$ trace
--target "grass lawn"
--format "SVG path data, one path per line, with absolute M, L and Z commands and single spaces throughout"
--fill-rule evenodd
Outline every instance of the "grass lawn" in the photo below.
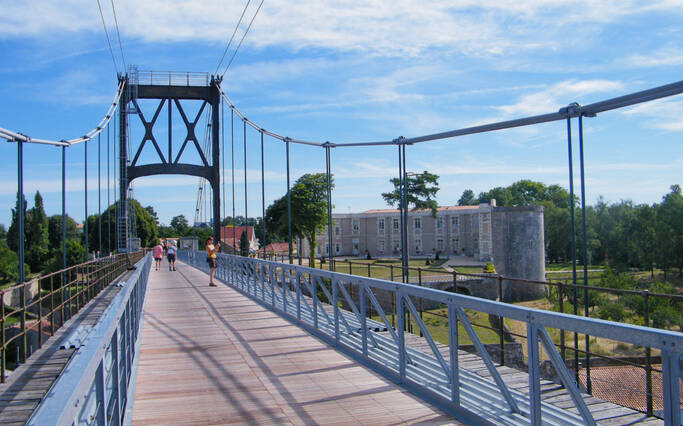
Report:
M 355 259 L 350 262 L 337 260 L 335 264 L 335 271 L 337 272 L 372 278 L 385 279 L 390 280 L 393 268 L 393 274 L 394 280 L 399 280 L 401 276 L 400 260 L 389 259 L 374 260 L 359 259 Z M 410 268 L 420 268 L 422 276 L 437 275 L 441 275 L 450 273 L 439 267 L 425 266 L 424 261 L 415 259 L 409 261 Z M 410 278 L 418 278 L 420 272 L 416 269 L 410 269 Z M 317 264 L 322 269 L 329 270 L 329 261 L 324 264 Z
M 448 327 L 447 308 L 440 308 L 438 309 L 428 310 L 423 312 L 423 321 L 427 329 L 435 341 L 443 344 L 448 345 L 450 341 Z M 474 311 L 466 310 L 467 315 L 473 325 L 473 327 L 479 338 L 485 344 L 494 344 L 499 342 L 499 337 L 497 333 L 489 329 L 475 325 L 473 324 L 483 324 L 488 326 L 488 315 L 484 313 Z M 472 342 L 463 325 L 459 322 L 458 331 L 458 339 L 460 345 L 470 345 Z M 417 335 L 421 334 L 418 324 L 414 322 L 412 332 Z M 371 318 L 377 321 L 382 322 L 381 316 L 377 315 Z M 391 322 L 391 316 L 387 315 L 388 318 Z

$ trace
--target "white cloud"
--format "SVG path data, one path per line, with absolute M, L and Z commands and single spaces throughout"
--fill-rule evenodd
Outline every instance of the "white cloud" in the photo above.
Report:
M 527 95 L 522 96 L 517 102 L 513 104 L 495 107 L 499 111 L 506 117 L 519 116 L 527 116 L 555 112 L 561 107 L 565 106 L 574 101 L 584 97 L 598 93 L 607 93 L 624 90 L 622 83 L 616 81 L 602 80 L 586 80 L 582 81 L 570 80 L 557 83 L 541 91 Z
M 571 1 L 567 0 L 545 1 L 453 0 L 427 3 L 407 0 L 381 0 L 361 2 L 342 0 L 324 2 L 305 0 L 294 3 L 283 0 L 266 1 L 247 38 L 247 44 L 257 47 L 288 46 L 294 50 L 318 48 L 386 55 L 418 55 L 432 48 L 444 48 L 471 56 L 496 56 L 508 52 L 566 45 L 568 31 L 585 35 L 594 25 L 616 21 L 630 15 L 655 10 L 664 10 L 680 14 L 680 1 L 641 2 L 637 1 Z M 244 2 L 230 2 L 215 0 L 171 2 L 163 0 L 136 1 L 120 0 L 116 3 L 118 20 L 124 42 L 132 39 L 153 42 L 200 40 L 224 44 L 228 39 L 241 13 Z M 36 0 L 29 2 L 4 2 L 0 26 L 0 37 L 32 35 L 36 37 L 85 31 L 102 33 L 102 26 L 97 8 L 90 0 L 66 0 L 58 2 L 47 0 Z M 112 42 L 116 43 L 111 8 L 102 7 L 111 32 Z M 242 25 L 245 29 L 259 2 L 252 2 Z
M 669 46 L 658 49 L 648 54 L 638 54 L 629 56 L 624 62 L 630 66 L 635 67 L 649 67 L 672 66 L 678 66 L 683 65 L 683 50 L 679 47 L 673 47 Z
M 645 125 L 651 128 L 671 132 L 678 132 L 683 131 L 683 99 L 677 98 L 671 98 L 661 99 L 637 105 L 637 106 L 623 110 L 621 113 L 628 116 L 638 116 L 646 118 Z

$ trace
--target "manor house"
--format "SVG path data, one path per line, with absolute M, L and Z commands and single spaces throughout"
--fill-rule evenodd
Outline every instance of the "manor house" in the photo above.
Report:
M 410 257 L 441 256 L 462 256 L 481 261 L 492 261 L 498 273 L 511 277 L 543 280 L 545 275 L 543 208 L 536 206 L 508 207 L 497 207 L 494 199 L 490 202 L 472 206 L 444 206 L 438 208 L 436 218 L 432 216 L 431 210 L 410 210 L 408 214 L 408 248 Z M 349 256 L 400 257 L 401 245 L 400 218 L 398 209 L 378 209 L 359 213 L 333 214 L 332 247 L 335 256 Z M 326 229 L 317 236 L 317 256 L 326 256 L 328 248 L 328 234 Z

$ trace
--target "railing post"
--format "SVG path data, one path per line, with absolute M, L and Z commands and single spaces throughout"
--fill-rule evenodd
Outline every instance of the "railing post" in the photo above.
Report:
M 458 337 L 458 321 L 455 308 L 452 302 L 448 304 L 448 309 L 447 313 L 448 317 L 449 337 L 449 355 L 451 367 L 451 401 L 460 406 L 459 383 L 459 373 L 458 350 L 459 346 Z
M 419 311 L 420 319 L 423 319 L 423 299 L 424 298 L 420 297 L 419 302 Z M 418 268 L 418 283 L 421 288 L 423 286 L 422 279 L 422 268 Z M 421 327 L 420 330 L 420 337 L 423 337 L 423 333 Z
M 666 349 L 661 351 L 662 360 L 663 394 L 663 407 L 664 423 L 667 425 L 680 425 L 682 418 L 680 406 L 680 378 L 681 374 L 680 365 L 680 354 L 672 350 Z
M 340 338 L 340 326 L 339 322 L 340 318 L 339 305 L 338 298 L 338 294 L 339 288 L 338 290 L 339 283 L 337 279 L 333 278 L 331 279 L 332 285 L 333 311 L 334 313 L 334 324 L 335 342 L 338 346 Z
M 539 347 L 538 349 L 539 338 L 537 326 L 533 324 L 527 318 L 527 334 L 528 356 L 529 399 L 530 405 L 530 411 L 529 416 L 531 425 L 541 425 L 541 407 L 540 390 Z
M 27 356 L 28 338 L 26 328 L 26 293 L 27 283 L 23 282 L 21 286 L 21 301 L 21 330 L 22 334 L 21 357 L 21 362 L 25 364 Z
M 404 382 L 406 375 L 406 364 L 405 341 L 405 315 L 403 297 L 401 293 L 400 286 L 395 286 L 395 292 L 397 300 L 398 330 L 398 346 L 399 368 L 399 378 L 401 383 Z
M 564 313 L 564 284 L 561 280 L 558 283 L 558 289 L 559 309 L 560 313 Z M 566 362 L 566 355 L 565 334 L 565 330 L 560 328 L 560 351 L 562 359 Z
M 371 278 L 371 267 L 369 262 L 367 265 L 367 277 L 370 278 Z
M 649 417 L 653 416 L 652 372 L 651 353 L 651 347 L 645 347 L 646 355 L 646 410 Z M 644 326 L 648 327 L 650 326 L 649 317 L 649 292 L 646 288 L 643 292 L 644 310 Z
M 361 329 L 362 351 L 363 356 L 368 357 L 367 342 L 368 335 L 367 324 L 367 317 L 366 288 L 366 284 L 361 282 L 359 285 L 359 293 L 361 317 Z
M 105 420 L 107 416 L 107 401 L 105 397 L 106 391 L 106 384 L 104 356 L 99 365 L 95 375 L 96 399 L 96 406 L 99 406 L 95 413 L 96 423 L 102 425 L 106 424 Z
M 40 278 L 37 278 L 38 288 L 37 296 L 37 300 L 38 320 L 39 318 L 38 327 L 38 348 L 40 349 L 42 346 L 43 335 L 42 330 L 42 299 L 43 299 L 41 286 L 41 282 Z
M 390 264 L 389 266 L 390 268 L 390 280 L 393 281 L 394 281 L 394 276 L 393 265 Z
M 0 383 L 5 383 L 5 365 L 6 359 L 5 326 L 5 314 L 4 293 L 0 293 L 0 343 L 2 352 L 0 356 Z
M 297 318 L 300 322 L 301 318 L 301 299 L 302 295 L 301 293 L 300 278 L 300 274 L 297 270 L 296 275 L 296 298 Z M 310 294 L 313 302 L 313 315 L 314 327 L 317 328 L 317 308 L 315 294 Z M 312 286 L 314 284 L 311 282 Z
M 352 262 L 349 260 L 347 260 L 349 268 L 349 274 L 352 275 L 353 275 L 352 268 Z
M 50 298 L 50 336 L 54 336 L 55 325 L 54 320 L 54 310 L 55 312 L 54 303 L 54 275 L 50 275 L 50 293 L 49 291 Z
M 499 316 L 499 331 L 500 359 L 500 364 L 504 366 L 505 364 L 505 347 L 504 330 L 505 326 L 504 321 L 504 316 Z M 498 300 L 503 303 L 503 283 L 502 276 L 498 275 Z

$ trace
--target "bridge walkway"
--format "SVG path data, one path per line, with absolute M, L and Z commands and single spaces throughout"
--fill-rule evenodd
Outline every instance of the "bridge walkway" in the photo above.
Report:
M 194 268 L 180 263 L 177 272 L 151 270 L 146 303 L 132 417 L 133 424 L 214 424 L 218 423 L 369 424 L 421 423 L 458 424 L 454 419 L 363 366 L 356 363 L 298 327 L 223 284 L 213 287 L 208 287 L 208 275 Z

